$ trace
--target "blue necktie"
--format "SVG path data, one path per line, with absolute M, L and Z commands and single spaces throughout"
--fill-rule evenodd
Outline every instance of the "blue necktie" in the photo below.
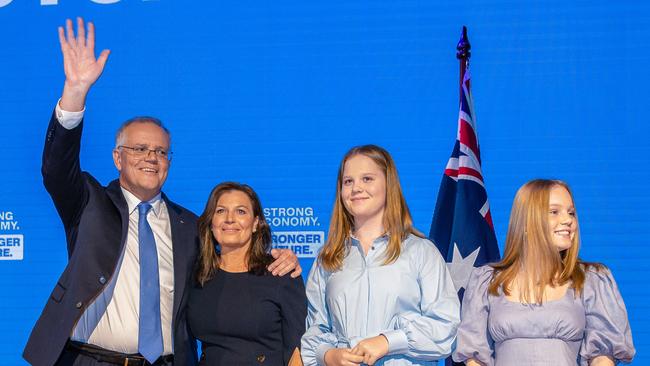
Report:
M 163 351 L 163 345 L 161 324 L 160 301 L 160 293 L 158 263 L 157 251 L 152 230 L 147 220 L 147 213 L 153 207 L 147 202 L 143 202 L 138 205 L 139 215 L 138 233 L 139 247 L 140 277 L 139 333 L 138 336 L 138 350 L 150 363 L 154 363 Z

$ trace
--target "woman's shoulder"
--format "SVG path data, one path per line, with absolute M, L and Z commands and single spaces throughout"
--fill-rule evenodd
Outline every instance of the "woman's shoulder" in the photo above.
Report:
M 489 287 L 492 282 L 494 273 L 494 268 L 489 265 L 483 265 L 483 266 L 474 268 L 467 281 L 465 288 L 463 303 L 480 304 L 486 305 L 489 301 Z
M 423 237 L 417 235 L 413 233 L 409 233 L 402 243 L 402 247 L 405 249 L 411 248 L 424 249 L 433 249 L 437 252 L 439 252 L 437 247 L 430 239 Z
M 292 277 L 292 272 L 282 275 L 275 275 L 271 273 L 268 269 L 263 269 L 265 270 L 257 273 L 250 273 L 252 275 L 262 282 L 270 285 L 274 285 L 280 287 L 284 287 L 289 286 L 293 287 L 304 284 L 302 274 L 296 277 Z
M 494 276 L 494 269 L 491 265 L 487 264 L 479 267 L 475 267 L 470 275 L 469 281 L 468 281 L 471 287 L 480 288 L 483 290 L 487 290 L 487 288 L 492 281 Z
M 304 284 L 304 280 L 303 279 L 302 274 L 301 274 L 296 277 L 292 277 L 292 273 L 291 272 L 281 276 L 278 276 L 270 274 L 268 276 L 273 278 L 274 281 L 283 286 L 294 286 L 297 284 Z
M 584 262 L 580 264 L 585 274 L 585 288 L 594 288 L 603 286 L 615 286 L 615 281 L 611 271 L 608 267 L 603 264 L 599 263 L 590 263 Z
M 491 278 L 494 274 L 495 269 L 490 264 L 486 264 L 479 267 L 475 267 L 473 270 L 473 275 L 480 278 L 488 277 Z
M 402 241 L 402 254 L 406 255 L 409 258 L 418 260 L 424 262 L 432 261 L 437 262 L 445 262 L 445 261 L 436 245 L 429 239 L 412 233 L 411 233 Z

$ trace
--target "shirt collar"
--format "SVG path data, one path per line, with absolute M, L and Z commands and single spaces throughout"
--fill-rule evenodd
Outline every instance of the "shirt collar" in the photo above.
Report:
M 373 240 L 373 245 L 377 246 L 378 245 L 383 245 L 387 243 L 390 237 L 389 233 L 387 232 Z M 349 233 L 350 243 L 355 246 L 361 245 L 360 244 L 360 242 L 358 238 L 356 238 L 352 232 Z
M 137 208 L 138 205 L 142 202 L 132 193 L 127 190 L 123 187 L 120 187 L 127 203 L 129 215 L 133 213 Z M 161 193 L 159 193 L 147 202 L 151 204 L 153 213 L 154 212 L 155 217 L 159 217 L 162 202 L 162 198 Z

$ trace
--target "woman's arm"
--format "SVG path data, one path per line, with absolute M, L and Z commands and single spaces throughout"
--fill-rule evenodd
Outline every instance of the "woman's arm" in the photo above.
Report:
M 325 296 L 327 276 L 326 272 L 319 263 L 315 261 L 309 275 L 306 286 L 307 308 L 307 329 L 301 340 L 301 352 L 303 363 L 308 366 L 317 365 L 325 365 L 325 354 L 330 350 L 336 348 L 338 342 L 336 337 L 332 332 L 329 310 L 325 301 Z
M 586 323 L 584 336 L 580 351 L 580 360 L 581 366 L 606 365 L 611 365 L 615 364 L 614 360 L 628 363 L 632 361 L 636 351 L 634 346 L 629 322 L 625 305 L 616 283 L 610 271 L 605 268 L 587 268 L 586 277 L 581 297 L 584 305 Z
M 296 278 L 284 278 L 278 279 L 284 283 L 279 294 L 280 313 L 282 320 L 282 336 L 283 342 L 284 364 L 288 364 L 289 360 L 293 357 L 295 350 L 299 350 L 301 338 L 305 331 L 305 320 L 307 313 L 307 303 L 304 284 L 301 275 Z
M 417 278 L 420 289 L 420 296 L 419 311 L 408 311 L 396 315 L 396 325 L 394 330 L 387 331 L 382 333 L 388 341 L 388 355 L 400 354 L 420 360 L 435 360 L 450 356 L 456 336 L 457 328 L 460 322 L 460 306 L 457 294 L 445 262 L 431 241 L 417 238 L 422 241 L 412 253 L 409 259 L 413 264 L 414 270 L 418 271 Z
M 493 272 L 492 268 L 488 266 L 483 266 L 473 270 L 466 288 L 464 294 L 461 316 L 462 320 L 457 332 L 456 347 L 452 356 L 454 361 L 459 362 L 464 362 L 468 365 L 490 366 L 494 365 L 494 350 L 493 341 L 488 330 L 488 319 L 490 311 L 490 305 L 488 299 L 488 287 L 491 281 Z

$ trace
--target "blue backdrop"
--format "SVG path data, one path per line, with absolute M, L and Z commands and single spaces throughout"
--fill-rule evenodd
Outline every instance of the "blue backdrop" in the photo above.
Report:
M 117 176 L 111 159 L 114 131 L 125 118 L 146 114 L 160 117 L 172 131 L 174 158 L 165 191 L 172 199 L 199 213 L 211 188 L 223 179 L 250 183 L 261 196 L 278 241 L 291 244 L 297 237 L 292 232 L 308 232 L 315 242 L 294 246 L 304 253 L 301 261 L 306 274 L 328 225 L 339 159 L 350 146 L 366 143 L 382 144 L 394 155 L 417 228 L 428 233 L 440 179 L 455 139 L 458 107 L 458 63 L 454 56 L 462 24 L 468 26 L 473 53 L 471 61 L 473 89 L 486 184 L 499 243 L 503 245 L 510 205 L 518 186 L 535 177 L 553 177 L 567 180 L 574 190 L 583 239 L 582 258 L 605 263 L 611 268 L 626 302 L 638 355 L 634 365 L 647 364 L 650 339 L 647 293 L 650 223 L 647 212 L 650 202 L 647 186 L 650 148 L 644 118 L 649 96 L 646 66 L 650 60 L 650 3 L 639 1 L 454 1 L 236 2 L 237 6 L 214 1 L 132 0 L 0 0 L 0 167 L 0 321 L 0 365 L 22 365 L 21 352 L 30 331 L 66 261 L 64 234 L 53 205 L 41 184 L 40 159 L 47 121 L 61 91 L 64 79 L 56 29 L 66 18 L 81 15 L 97 24 L 97 47 L 112 50 L 105 72 L 89 96 L 82 152 L 82 166 L 105 184 Z

